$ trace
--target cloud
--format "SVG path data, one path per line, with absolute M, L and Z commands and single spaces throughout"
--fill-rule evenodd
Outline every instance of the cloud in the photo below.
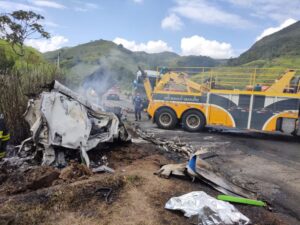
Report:
M 39 7 L 36 7 L 34 6 L 21 3 L 14 2 L 8 1 L 0 1 L 0 12 L 4 12 L 20 10 L 31 11 L 39 11 L 37 12 L 43 11 L 43 9 Z
M 144 0 L 133 0 L 134 3 L 139 3 L 137 4 L 143 3 Z
M 176 0 L 176 4 L 170 11 L 178 16 L 184 17 L 197 22 L 208 24 L 218 25 L 222 26 L 225 25 L 230 27 L 241 28 L 248 28 L 254 26 L 251 22 L 239 16 L 239 15 L 228 12 L 222 9 L 218 6 L 212 3 L 214 1 L 202 0 Z
M 58 9 L 62 9 L 66 8 L 65 6 L 61 4 L 54 1 L 42 0 L 30 0 L 30 4 L 31 3 L 34 5 L 41 7 L 45 7 Z
M 37 49 L 41 52 L 53 51 L 62 47 L 69 41 L 66 37 L 58 35 L 57 35 L 55 36 L 54 36 L 49 39 L 30 39 L 25 41 L 25 44 L 29 46 L 33 47 Z
M 286 20 L 278 26 L 276 27 L 271 27 L 264 30 L 256 39 L 257 42 L 259 40 L 266 36 L 270 35 L 283 29 L 284 28 L 289 26 L 295 23 L 296 21 L 297 23 L 297 20 L 290 18 Z
M 5 34 L 4 30 L 7 30 L 8 29 L 6 25 L 5 27 L 6 29 L 0 29 L 0 39 L 3 39 L 5 35 Z
M 167 51 L 172 51 L 172 48 L 165 42 L 161 40 L 153 41 L 149 41 L 146 43 L 137 43 L 134 41 L 129 41 L 125 39 L 117 37 L 112 41 L 117 44 L 121 44 L 126 48 L 132 51 L 144 51 L 148 53 L 157 53 Z
M 213 58 L 220 59 L 229 58 L 234 56 L 233 50 L 231 44 L 223 42 L 219 42 L 215 40 L 208 40 L 203 37 L 196 35 L 189 37 L 185 37 L 181 39 L 181 45 L 182 55 L 197 55 L 208 56 Z
M 170 15 L 164 18 L 161 23 L 161 27 L 164 29 L 176 30 L 180 30 L 182 28 L 183 24 L 183 23 L 179 17 L 175 14 L 170 14 Z
M 268 18 L 281 22 L 289 18 L 299 18 L 300 4 L 300 0 L 282 1 L 284 0 L 223 0 L 230 4 L 252 11 L 250 14 L 256 17 L 261 18 Z
M 54 28 L 61 27 L 60 25 L 51 21 L 42 21 L 41 24 L 45 26 L 52 27 Z
M 98 5 L 93 3 L 87 2 L 74 1 L 77 3 L 77 6 L 74 7 L 74 10 L 80 12 L 86 12 L 91 10 L 98 9 L 99 7 Z

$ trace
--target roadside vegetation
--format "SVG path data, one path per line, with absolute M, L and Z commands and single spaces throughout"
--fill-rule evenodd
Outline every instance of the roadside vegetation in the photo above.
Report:
M 42 87 L 49 83 L 54 79 L 58 79 L 62 77 L 62 73 L 54 66 L 45 61 L 41 53 L 32 48 L 24 46 L 24 41 L 32 35 L 35 35 L 32 37 L 39 37 L 48 38 L 49 35 L 38 22 L 44 18 L 42 16 L 33 12 L 20 10 L 10 13 L 0 14 L 0 91 L 1 95 L 0 102 L 0 112 L 4 113 L 6 122 L 11 134 L 13 144 L 14 143 L 18 143 L 28 136 L 29 129 L 27 127 L 22 116 L 26 110 L 28 99 L 34 97 L 40 92 Z
M 29 131 L 22 115 L 24 114 L 27 106 L 28 99 L 36 96 L 42 89 L 42 87 L 49 83 L 54 79 L 62 79 L 62 74 L 56 67 L 45 62 L 39 53 L 29 48 L 25 48 L 24 56 L 20 57 L 12 54 L 4 55 L 0 55 L 0 62 L 2 63 L 0 73 L 0 91 L 1 95 L 0 108 L 0 112 L 4 113 L 12 138 L 13 143 L 18 143 L 25 138 L 28 137 Z M 3 46 L 9 53 L 9 46 L 3 44 L 0 48 L 3 49 Z M 5 43 L 2 40 L 1 43 Z

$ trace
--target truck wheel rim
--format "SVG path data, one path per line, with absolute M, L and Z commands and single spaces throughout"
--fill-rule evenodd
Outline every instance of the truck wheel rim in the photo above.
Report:
M 190 114 L 192 115 L 188 115 L 186 119 L 186 123 L 188 126 L 189 127 L 193 129 L 195 129 L 199 127 L 201 122 L 199 116 L 198 116 L 194 114 Z
M 170 114 L 168 113 L 162 113 L 159 118 L 160 123 L 165 126 L 169 126 L 172 122 L 172 118 Z

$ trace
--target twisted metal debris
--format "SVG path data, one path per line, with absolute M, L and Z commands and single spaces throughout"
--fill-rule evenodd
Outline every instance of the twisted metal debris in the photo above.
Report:
M 154 144 L 159 146 L 161 148 L 166 151 L 171 151 L 176 152 L 181 154 L 186 158 L 188 159 L 195 151 L 193 147 L 190 145 L 186 143 L 180 142 L 179 138 L 177 141 L 175 141 L 165 140 L 161 138 L 155 137 L 156 136 L 152 133 L 149 133 L 139 128 L 140 127 L 135 127 L 135 132 L 142 138 Z
M 91 104 L 88 100 L 64 86 L 55 80 L 50 86 L 50 91 L 41 92 L 39 98 L 29 100 L 27 110 L 24 115 L 26 120 L 30 126 L 30 130 L 32 134 L 31 138 L 25 140 L 20 147 L 19 152 L 23 151 L 27 143 L 31 143 L 36 148 L 36 152 L 42 152 L 42 165 L 48 165 L 63 166 L 66 164 L 65 159 L 65 154 L 66 150 L 74 150 L 73 153 L 79 152 L 83 162 L 89 167 L 90 161 L 87 152 L 88 151 L 98 146 L 98 143 L 120 141 L 130 141 L 131 138 L 125 127 L 115 114 L 106 112 L 99 106 Z

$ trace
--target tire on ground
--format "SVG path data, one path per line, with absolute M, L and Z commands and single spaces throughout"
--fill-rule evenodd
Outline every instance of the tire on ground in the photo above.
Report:
M 204 115 L 199 111 L 194 109 L 190 110 L 189 110 L 183 114 L 182 119 L 182 125 L 185 130 L 191 132 L 195 132 L 203 130 L 206 124 L 206 120 Z
M 175 113 L 172 109 L 166 108 L 162 108 L 158 110 L 157 111 L 155 114 L 155 121 L 159 128 L 166 129 L 173 129 L 177 125 L 178 121 L 177 117 Z

